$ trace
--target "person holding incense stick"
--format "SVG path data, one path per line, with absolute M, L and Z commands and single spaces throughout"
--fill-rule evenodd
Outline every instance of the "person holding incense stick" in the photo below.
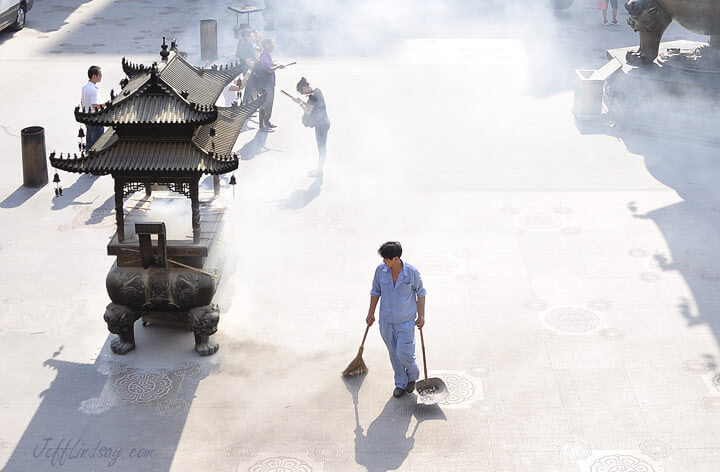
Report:
M 306 78 L 303 76 L 297 84 L 296 88 L 299 93 L 308 96 L 307 101 L 292 97 L 295 102 L 301 105 L 304 109 L 303 123 L 307 126 L 315 128 L 315 132 L 319 158 L 317 167 L 308 174 L 311 177 L 322 177 L 326 156 L 327 137 L 330 126 L 330 122 L 327 113 L 325 101 L 324 97 L 319 88 L 312 88 Z
M 278 69 L 284 69 L 285 65 L 275 63 L 271 55 L 274 49 L 274 40 L 267 38 L 262 41 L 263 51 L 258 58 L 257 67 L 254 68 L 252 74 L 256 81 L 255 86 L 256 90 L 264 89 L 266 94 L 264 102 L 259 111 L 260 129 L 266 131 L 271 131 L 275 126 L 269 121 L 272 113 L 274 98 L 274 92 L 276 79 L 275 72 Z

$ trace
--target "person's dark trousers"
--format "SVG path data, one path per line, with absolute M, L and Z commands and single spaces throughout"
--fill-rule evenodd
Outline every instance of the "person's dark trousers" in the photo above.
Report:
M 104 132 L 104 127 L 100 126 L 96 126 L 86 125 L 86 149 L 88 150 L 91 148 Z
M 270 118 L 272 114 L 272 110 L 274 101 L 274 86 L 265 88 L 266 97 L 264 102 L 260 110 L 260 127 L 263 128 L 267 127 L 270 123 Z
M 326 156 L 326 151 L 327 137 L 330 125 L 328 124 L 319 124 L 315 126 L 315 133 L 319 156 L 323 161 Z

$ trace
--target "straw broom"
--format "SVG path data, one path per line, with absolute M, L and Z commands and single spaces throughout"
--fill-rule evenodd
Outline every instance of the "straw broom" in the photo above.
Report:
M 362 358 L 362 355 L 364 347 L 364 343 L 366 339 L 370 326 L 371 325 L 367 325 L 363 338 L 356 357 L 352 360 L 348 366 L 342 373 L 343 376 L 355 376 L 364 373 L 368 371 L 368 369 Z

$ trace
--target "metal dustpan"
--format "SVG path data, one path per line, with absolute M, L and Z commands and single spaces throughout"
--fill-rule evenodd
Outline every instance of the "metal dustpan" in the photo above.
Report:
M 416 382 L 416 388 L 417 394 L 421 402 L 428 405 L 442 402 L 448 397 L 449 393 L 445 383 L 439 378 L 428 378 L 425 352 L 425 348 L 422 328 L 419 328 L 421 339 L 421 341 L 425 379 Z

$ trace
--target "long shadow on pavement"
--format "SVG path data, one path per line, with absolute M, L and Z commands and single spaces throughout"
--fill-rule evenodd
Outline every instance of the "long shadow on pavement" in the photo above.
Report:
M 379 415 L 370 425 L 365 433 L 359 422 L 358 407 L 358 393 L 366 374 L 362 374 L 355 377 L 343 377 L 345 385 L 352 395 L 355 412 L 355 459 L 357 463 L 365 467 L 368 472 L 385 472 L 398 469 L 404 463 L 414 446 L 414 437 L 422 422 L 435 419 L 447 420 L 439 405 L 423 405 L 417 403 L 417 397 L 413 394 L 408 394 L 398 398 L 391 397 Z M 409 437 L 407 434 L 413 415 L 416 419 L 416 423 Z
M 695 307 L 688 299 L 681 297 L 677 300 L 677 311 L 687 322 L 688 329 L 706 324 L 712 331 L 720 348 L 720 244 L 720 189 L 716 186 L 720 178 L 720 163 L 717 159 L 719 148 L 715 146 L 626 134 L 622 138 L 629 151 L 644 156 L 646 167 L 653 177 L 676 191 L 683 201 L 642 213 L 642 202 L 631 202 L 627 205 L 636 217 L 652 220 L 662 233 L 670 254 L 654 254 L 654 259 L 661 270 L 679 273 L 685 281 L 695 301 Z M 717 351 L 701 355 L 709 371 L 716 372 L 720 363 Z
M 77 202 L 76 199 L 89 190 L 98 178 L 98 176 L 87 174 L 82 174 L 71 186 L 63 190 L 63 195 L 53 199 L 53 204 L 51 209 L 55 211 L 63 209 L 70 205 L 87 204 L 91 202 Z
M 155 472 L 169 471 L 198 385 L 209 373 L 200 361 L 180 364 L 170 368 L 150 369 L 128 367 L 119 355 L 109 361 L 86 364 L 58 360 L 62 347 L 44 365 L 56 371 L 56 377 L 41 395 L 42 400 L 7 463 L 4 472 L 71 470 L 125 470 Z M 108 349 L 109 339 L 103 350 Z
M 321 189 L 323 181 L 322 175 L 314 179 L 310 186 L 306 189 L 301 189 L 293 191 L 291 195 L 285 200 L 280 203 L 280 208 L 284 209 L 293 210 L 301 209 L 306 206 L 321 193 Z
M 238 153 L 241 160 L 251 160 L 259 154 L 268 150 L 265 146 L 267 139 L 268 133 L 262 130 L 258 130 L 252 140 L 242 146 Z
M 44 187 L 31 188 L 23 186 L 21 186 L 7 197 L 0 203 L 0 208 L 16 208 L 20 206 L 28 200 Z

